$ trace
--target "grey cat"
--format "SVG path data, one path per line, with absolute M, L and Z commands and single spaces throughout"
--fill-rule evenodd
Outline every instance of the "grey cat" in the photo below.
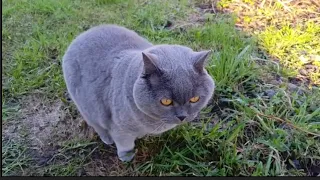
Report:
M 195 52 L 190 48 L 178 45 L 153 45 L 133 31 L 114 25 L 102 25 L 92 28 L 76 37 L 67 50 L 63 58 L 63 72 L 69 94 L 83 117 L 89 125 L 93 127 L 104 143 L 109 144 L 115 143 L 119 159 L 123 161 L 131 161 L 134 156 L 134 140 L 146 135 L 159 134 L 173 128 L 178 125 L 193 120 L 213 95 L 215 86 L 213 79 L 209 76 L 204 67 L 210 51 Z

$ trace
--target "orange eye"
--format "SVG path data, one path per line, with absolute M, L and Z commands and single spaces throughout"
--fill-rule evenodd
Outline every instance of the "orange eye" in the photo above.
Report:
M 200 97 L 198 96 L 194 96 L 196 97 L 192 97 L 190 100 L 191 103 L 195 103 L 199 101 Z
M 165 98 L 161 99 L 161 104 L 165 106 L 168 106 L 172 104 L 172 100 L 170 99 Z

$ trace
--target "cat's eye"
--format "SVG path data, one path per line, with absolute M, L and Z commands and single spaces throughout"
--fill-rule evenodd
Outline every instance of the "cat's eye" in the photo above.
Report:
M 195 103 L 199 101 L 200 97 L 198 96 L 194 96 L 196 97 L 192 97 L 190 100 L 191 103 Z
M 164 99 L 160 99 L 162 100 L 160 101 L 162 105 L 167 106 L 171 105 L 172 104 L 172 100 L 171 99 L 163 98 Z

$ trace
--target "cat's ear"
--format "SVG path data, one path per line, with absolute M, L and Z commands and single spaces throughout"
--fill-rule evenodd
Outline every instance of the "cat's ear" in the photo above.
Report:
M 194 64 L 194 67 L 197 72 L 201 74 L 204 72 L 204 69 L 207 64 L 209 55 L 211 54 L 211 50 L 207 50 L 207 51 L 194 52 L 193 60 Z
M 156 55 L 154 55 L 150 53 L 142 52 L 142 54 L 144 66 L 143 74 L 146 75 L 150 75 L 156 73 L 160 73 L 160 71 L 156 65 L 155 62 L 157 58 Z

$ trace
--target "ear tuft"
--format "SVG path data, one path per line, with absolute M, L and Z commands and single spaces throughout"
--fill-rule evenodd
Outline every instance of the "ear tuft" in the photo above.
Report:
M 155 62 L 157 58 L 156 55 L 154 55 L 150 53 L 142 52 L 144 67 L 143 74 L 145 75 L 149 75 L 160 72 L 160 71 L 156 65 Z
M 209 55 L 211 54 L 211 50 L 207 50 L 209 51 L 202 51 L 193 53 L 195 54 L 193 58 L 194 62 L 194 67 L 197 72 L 201 74 L 204 72 L 204 69 L 207 64 Z

